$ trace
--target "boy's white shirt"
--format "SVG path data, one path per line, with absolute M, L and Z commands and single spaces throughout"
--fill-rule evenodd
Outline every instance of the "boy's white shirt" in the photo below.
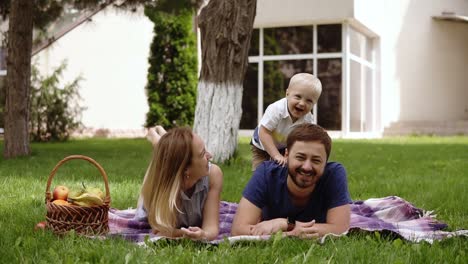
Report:
M 266 110 L 261 120 L 258 129 L 261 125 L 273 133 L 272 135 L 278 149 L 286 147 L 286 141 L 287 137 L 290 132 L 296 125 L 304 123 L 313 123 L 313 117 L 310 112 L 303 116 L 293 123 L 290 115 L 288 109 L 287 102 L 287 98 L 285 97 L 269 105 Z M 255 139 L 251 140 L 253 145 L 260 149 L 265 150 L 260 140 L 256 141 Z

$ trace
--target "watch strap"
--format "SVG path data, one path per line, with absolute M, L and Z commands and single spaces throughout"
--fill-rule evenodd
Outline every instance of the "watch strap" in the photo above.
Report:
M 295 227 L 296 222 L 294 217 L 288 216 L 287 219 L 287 230 L 285 231 L 289 231 L 288 232 L 293 230 Z

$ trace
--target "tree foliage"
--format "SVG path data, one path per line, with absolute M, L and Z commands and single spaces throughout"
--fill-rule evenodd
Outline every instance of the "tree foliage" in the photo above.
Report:
M 41 76 L 36 67 L 32 67 L 31 97 L 30 120 L 30 127 L 31 139 L 34 141 L 62 141 L 67 140 L 72 132 L 81 126 L 81 114 L 84 108 L 79 105 L 81 98 L 78 91 L 80 82 L 83 78 L 79 77 L 67 84 L 61 87 L 60 82 L 63 72 L 66 68 L 66 63 L 64 62 L 57 68 L 56 68 L 50 76 Z
M 29 113 L 30 101 L 31 59 L 33 32 L 33 25 L 37 28 L 43 29 L 51 22 L 56 20 L 66 10 L 87 10 L 101 8 L 114 3 L 123 9 L 129 10 L 134 10 L 136 6 L 144 4 L 150 5 L 155 4 L 156 0 L 127 0 L 122 2 L 113 0 L 17 0 L 13 1 L 7 0 L 0 0 L 0 15 L 3 20 L 8 18 L 9 22 L 9 32 L 7 58 L 7 86 L 5 90 L 5 101 L 0 104 L 5 105 L 4 114 L 5 131 L 4 142 L 4 158 L 11 158 L 30 154 L 29 139 Z
M 184 5 L 184 7 L 179 7 L 176 14 L 153 8 L 145 8 L 145 15 L 154 23 L 154 37 L 150 48 L 149 67 L 147 78 L 147 84 L 146 89 L 149 107 L 149 111 L 147 114 L 146 125 L 151 126 L 158 124 L 168 128 L 185 125 L 192 125 L 194 116 L 196 95 L 197 77 L 197 69 L 195 36 L 192 21 L 193 12 L 189 5 Z
M 6 100 L 0 103 L 5 106 L 4 113 L 5 122 L 4 153 L 4 158 L 11 158 L 30 154 L 28 130 L 30 101 L 29 103 L 31 71 L 31 45 L 33 33 L 33 25 L 37 28 L 42 29 L 61 16 L 65 10 L 89 10 L 104 7 L 111 4 L 118 6 L 123 10 L 135 10 L 136 7 L 144 5 L 153 7 L 159 5 L 165 8 L 170 8 L 179 10 L 181 6 L 200 7 L 203 0 L 186 0 L 182 1 L 164 0 L 127 0 L 123 1 L 109 0 L 18 0 L 14 1 L 8 0 L 0 0 L 0 18 L 4 20 L 9 18 L 9 31 L 7 67 L 11 73 L 7 73 L 7 86 L 5 90 Z
M 38 29 L 43 29 L 49 24 L 54 21 L 63 13 L 66 8 L 74 8 L 85 9 L 92 8 L 98 5 L 114 1 L 94 0 L 30 0 L 34 2 L 33 13 L 33 19 L 34 27 Z M 3 20 L 7 19 L 10 13 L 11 0 L 0 0 L 0 15 Z

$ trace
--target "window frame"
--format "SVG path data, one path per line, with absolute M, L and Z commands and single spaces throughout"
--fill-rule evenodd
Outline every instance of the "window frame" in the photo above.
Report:
M 376 66 L 376 40 L 375 36 L 370 36 L 363 31 L 346 21 L 330 21 L 326 23 L 320 23 L 300 25 L 287 25 L 291 27 L 304 26 L 313 26 L 313 49 L 311 53 L 268 55 L 264 55 L 264 27 L 257 28 L 259 36 L 259 51 L 258 55 L 248 57 L 248 63 L 258 63 L 257 116 L 258 120 L 262 119 L 264 104 L 263 98 L 264 61 L 271 61 L 296 60 L 313 60 L 313 74 L 318 75 L 318 59 L 341 59 L 342 63 L 341 68 L 341 101 L 341 121 L 341 130 L 328 131 L 332 136 L 337 137 L 373 137 L 380 130 L 377 125 L 380 119 L 378 115 L 378 92 L 376 78 L 377 67 Z M 370 108 L 373 109 L 369 112 L 374 113 L 370 121 L 371 125 L 370 131 L 364 131 L 362 123 L 360 132 L 350 132 L 350 94 L 352 90 L 350 82 L 350 67 L 351 61 L 357 62 L 364 69 L 371 71 L 371 85 L 372 95 Z M 332 24 L 341 24 L 341 52 L 318 53 L 317 49 L 318 39 L 318 27 L 321 25 L 329 25 Z M 370 40 L 372 46 L 369 59 L 362 58 L 358 55 L 351 52 L 350 45 L 350 32 L 352 29 Z M 317 117 L 319 113 L 316 104 L 312 111 L 315 124 L 317 121 Z M 243 130 L 241 134 L 251 133 L 253 130 Z M 365 120 L 362 115 L 366 112 L 361 110 L 361 121 Z M 361 84 L 361 96 L 365 95 Z M 361 108 L 366 106 L 361 104 Z M 360 101 L 365 103 L 365 100 Z

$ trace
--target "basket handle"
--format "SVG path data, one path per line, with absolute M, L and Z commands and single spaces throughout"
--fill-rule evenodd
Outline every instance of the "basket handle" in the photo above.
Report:
M 99 164 L 93 159 L 89 157 L 82 155 L 71 155 L 61 160 L 53 169 L 50 174 L 47 182 L 46 191 L 46 203 L 51 201 L 52 200 L 52 196 L 50 190 L 51 183 L 59 167 L 61 166 L 68 161 L 76 159 L 80 159 L 85 160 L 89 162 L 95 166 L 98 169 L 102 176 L 104 181 L 105 187 L 106 195 L 104 199 L 104 203 L 109 204 L 110 202 L 110 194 L 108 182 L 108 178 L 106 173 L 100 164 Z

